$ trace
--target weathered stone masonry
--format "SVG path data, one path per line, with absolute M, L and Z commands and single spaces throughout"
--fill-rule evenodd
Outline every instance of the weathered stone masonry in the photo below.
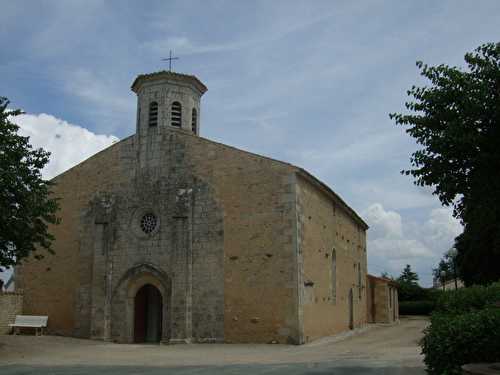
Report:
M 298 175 L 297 184 L 298 238 L 301 260 L 301 273 L 303 281 L 300 285 L 302 300 L 299 305 L 302 319 L 302 330 L 305 342 L 327 335 L 331 335 L 366 324 L 366 281 L 367 264 L 365 231 L 367 226 L 338 196 L 303 170 Z
M 223 307 L 224 291 L 223 276 L 220 272 L 223 261 L 223 212 L 216 202 L 212 189 L 186 166 L 186 146 L 175 133 L 157 140 L 161 162 L 158 166 L 138 168 L 139 162 L 123 166 L 124 172 L 135 169 L 135 174 L 130 183 L 96 195 L 82 214 L 80 257 L 80 290 L 75 316 L 77 321 L 82 323 L 76 330 L 78 336 L 117 340 L 121 342 L 131 342 L 133 338 L 133 305 L 128 296 L 130 290 L 144 274 L 155 275 L 164 293 L 164 325 L 162 335 L 163 340 L 169 342 L 188 341 L 192 339 L 218 341 L 223 340 Z M 158 220 L 156 229 L 149 235 L 140 230 L 140 221 L 143 216 L 151 212 Z M 125 142 L 122 152 L 126 154 L 130 148 Z
M 163 72 L 138 77 L 132 86 L 138 97 L 137 132 L 55 178 L 54 194 L 61 198 L 61 225 L 51 228 L 56 238 L 55 254 L 39 262 L 27 261 L 17 271 L 18 286 L 25 290 L 25 313 L 49 315 L 49 332 L 122 342 L 134 342 L 135 301 L 142 286 L 153 285 L 162 297 L 161 342 L 259 342 L 302 343 L 315 338 L 349 329 L 347 293 L 354 289 L 354 326 L 366 323 L 366 295 L 364 282 L 358 283 L 358 275 L 366 273 L 366 224 L 337 196 L 306 172 L 289 164 L 246 152 L 198 137 L 199 123 L 193 135 L 190 113 L 195 108 L 199 122 L 201 94 L 207 89 L 195 77 Z M 331 260 L 325 256 L 337 248 L 337 295 L 335 303 L 328 299 L 331 294 Z M 171 126 L 171 105 L 175 100 L 182 105 L 182 119 L 180 128 Z M 150 127 L 148 108 L 152 101 L 158 102 L 158 124 Z
M 367 318 L 369 323 L 393 323 L 399 321 L 398 287 L 397 283 L 391 280 L 371 275 L 367 275 Z

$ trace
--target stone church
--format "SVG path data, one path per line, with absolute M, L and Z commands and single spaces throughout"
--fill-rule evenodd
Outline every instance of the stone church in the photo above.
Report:
M 200 137 L 200 100 L 208 88 L 195 76 L 164 71 L 138 76 L 130 87 L 137 96 L 136 132 L 54 178 L 54 194 L 60 199 L 62 224 L 49 228 L 55 236 L 54 253 L 41 261 L 27 260 L 16 269 L 16 286 L 24 291 L 24 314 L 49 315 L 48 331 L 57 334 L 127 343 L 139 342 L 186 343 L 192 342 L 261 343 L 302 343 L 364 325 L 367 321 L 367 284 L 366 223 L 331 188 L 301 168 Z

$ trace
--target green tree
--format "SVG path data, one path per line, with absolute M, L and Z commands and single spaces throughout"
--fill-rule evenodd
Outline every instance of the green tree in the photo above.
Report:
M 57 224 L 59 220 L 56 215 L 58 208 L 58 201 L 50 196 L 50 190 L 51 182 L 42 179 L 41 171 L 48 161 L 50 153 L 42 149 L 33 149 L 29 142 L 29 137 L 23 137 L 18 134 L 19 127 L 11 122 L 9 118 L 22 114 L 20 110 L 8 110 L 9 100 L 0 96 L 0 266 L 9 267 L 16 264 L 39 249 L 44 249 L 52 253 L 51 244 L 53 237 L 48 231 L 48 224 Z M 35 258 L 42 258 L 43 254 L 36 252 Z
M 403 270 L 401 274 L 396 280 L 399 286 L 399 290 L 398 294 L 400 301 L 417 301 L 423 298 L 425 293 L 424 289 L 419 286 L 418 281 L 419 279 L 417 274 L 411 270 L 411 267 L 408 263 Z
M 442 283 L 452 278 L 452 269 L 449 262 L 443 257 L 440 261 L 437 268 L 433 269 L 432 273 L 433 273 L 434 278 L 438 280 Z
M 422 87 L 413 86 L 407 93 L 412 99 L 405 104 L 409 112 L 405 114 L 393 113 L 389 115 L 399 125 L 405 126 L 407 132 L 422 148 L 413 153 L 410 159 L 412 169 L 401 172 L 414 178 L 414 183 L 420 186 L 431 186 L 443 205 L 453 206 L 455 217 L 459 218 L 464 226 L 464 232 L 456 240 L 458 273 L 466 284 L 491 282 L 500 279 L 500 220 L 500 146 L 500 43 L 488 43 L 465 55 L 466 69 L 441 64 L 433 67 L 417 62 L 421 75 L 430 81 L 430 85 Z
M 411 265 L 407 264 L 400 275 L 397 280 L 400 283 L 410 285 L 418 285 L 418 282 L 419 278 L 417 274 L 411 270 Z
M 452 248 L 446 252 L 443 257 L 440 261 L 437 268 L 433 269 L 433 274 L 434 278 L 439 280 L 442 284 L 449 280 L 455 280 L 455 289 L 457 289 L 457 277 L 458 279 L 456 262 L 457 256 L 457 252 L 455 248 Z

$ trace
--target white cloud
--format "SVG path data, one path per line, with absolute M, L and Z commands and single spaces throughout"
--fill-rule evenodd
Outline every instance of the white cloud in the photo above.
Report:
M 370 234 L 375 236 L 374 238 L 386 237 L 391 238 L 402 238 L 403 234 L 402 229 L 402 223 L 401 216 L 397 213 L 393 211 L 385 211 L 381 203 L 374 203 L 364 213 L 364 217 L 371 227 Z
M 349 187 L 351 194 L 355 197 L 355 201 L 365 202 L 367 196 L 372 201 L 376 201 L 384 206 L 395 210 L 414 209 L 422 209 L 429 210 L 436 206 L 437 200 L 428 187 L 422 187 L 413 185 L 407 176 L 402 176 L 394 172 L 393 175 L 381 176 L 370 176 L 359 181 L 353 181 Z
M 46 150 L 51 152 L 50 160 L 43 171 L 43 177 L 49 179 L 72 167 L 96 153 L 111 145 L 120 139 L 112 135 L 99 135 L 77 125 L 74 125 L 50 115 L 42 113 L 43 114 L 26 114 L 14 117 L 12 121 L 20 126 L 20 133 L 21 135 L 30 137 L 30 143 L 36 148 L 41 147 Z
M 399 260 L 403 262 L 414 258 L 423 257 L 433 257 L 432 251 L 424 244 L 420 240 L 406 236 L 403 227 L 402 219 L 400 214 L 394 211 L 386 211 L 380 203 L 375 203 L 368 207 L 363 216 L 364 216 L 370 226 L 369 235 L 369 249 L 372 255 L 385 260 Z
M 451 247 L 450 239 L 453 239 L 461 233 L 463 229 L 459 221 L 452 217 L 452 210 L 448 208 L 438 208 L 431 211 L 429 219 L 424 224 L 421 229 L 421 233 L 425 233 L 424 241 L 429 245 L 441 249 L 443 253 Z
M 368 234 L 368 251 L 370 272 L 377 274 L 386 271 L 394 275 L 398 275 L 406 264 L 410 264 L 419 274 L 423 285 L 431 285 L 431 271 L 441 256 L 453 243 L 454 238 L 463 230 L 460 223 L 452 217 L 450 208 L 439 208 L 431 210 L 428 218 L 421 224 L 414 222 L 404 222 L 398 212 L 384 209 L 383 205 L 379 203 L 373 203 L 363 212 L 363 216 L 370 226 Z
M 42 113 L 43 114 L 24 114 L 11 118 L 11 121 L 20 126 L 19 134 L 30 137 L 30 143 L 36 148 L 40 147 L 51 152 L 50 160 L 42 172 L 44 178 L 49 179 L 65 171 L 98 152 L 108 147 L 120 139 L 112 135 L 99 135 L 77 125 L 74 125 L 50 115 Z M 7 281 L 12 273 L 12 269 L 0 271 L 0 279 Z

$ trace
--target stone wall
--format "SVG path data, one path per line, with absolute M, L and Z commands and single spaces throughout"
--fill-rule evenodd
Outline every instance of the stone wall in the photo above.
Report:
M 129 342 L 133 340 L 133 297 L 129 294 L 150 276 L 166 294 L 162 296 L 165 302 L 163 339 L 171 341 L 297 342 L 297 279 L 293 261 L 294 201 L 291 166 L 200 138 L 184 130 L 158 127 L 154 132 L 128 138 L 101 152 L 56 178 L 54 192 L 61 200 L 61 224 L 50 229 L 56 238 L 54 245 L 55 255 L 48 255 L 41 261 L 27 260 L 19 270 L 19 286 L 25 289 L 26 313 L 50 316 L 48 332 Z M 140 234 L 139 223 L 142 215 L 151 212 L 157 216 L 159 228 L 150 235 Z
M 133 341 L 134 293 L 146 282 L 157 287 L 164 301 L 162 340 L 172 342 L 199 341 L 301 343 L 363 325 L 366 321 L 366 225 L 337 197 L 316 180 L 294 166 L 201 138 L 185 130 L 161 126 L 123 140 L 55 178 L 54 194 L 61 199 L 61 225 L 49 228 L 56 238 L 54 245 L 55 255 L 48 255 L 41 261 L 27 260 L 18 270 L 19 287 L 25 290 L 25 313 L 49 316 L 48 332 L 124 342 Z M 159 226 L 147 236 L 140 229 L 140 218 L 150 213 L 155 215 Z M 332 255 L 335 249 L 336 264 L 335 289 L 332 285 Z M 352 325 L 348 310 L 352 294 Z
M 371 275 L 367 275 L 368 295 L 370 296 L 367 300 L 367 318 L 370 323 L 393 323 L 399 320 L 398 290 L 395 284 L 389 280 L 388 280 Z
M 187 149 L 191 158 L 190 162 L 197 174 L 213 188 L 217 200 L 224 211 L 224 334 L 226 342 L 265 342 L 296 343 L 300 342 L 297 321 L 297 278 L 295 242 L 295 213 L 294 176 L 295 168 L 287 164 L 193 136 L 185 136 Z
M 366 279 L 367 289 L 367 322 L 370 323 L 375 323 L 375 315 L 374 294 L 374 284 L 369 277 L 369 275 L 367 275 L 367 281 Z
M 214 189 L 197 175 L 189 162 L 190 157 L 184 137 L 191 137 L 182 131 L 163 132 L 160 127 L 158 134 L 149 134 L 144 138 L 134 136 L 134 143 L 122 145 L 120 152 L 120 175 L 125 175 L 127 170 L 132 171 L 126 184 L 116 186 L 107 191 L 101 191 L 89 203 L 81 219 L 81 229 L 80 264 L 88 266 L 82 270 L 79 303 L 77 310 L 78 322 L 89 322 L 77 328 L 79 336 L 109 339 L 125 342 L 133 342 L 133 327 L 134 295 L 129 294 L 145 279 L 144 275 L 154 276 L 162 289 L 164 322 L 162 340 L 170 342 L 199 341 L 223 341 L 223 276 L 222 272 L 223 254 L 223 211 L 216 199 Z M 141 230 L 141 219 L 149 213 L 155 216 L 158 225 L 152 233 L 146 233 Z M 88 271 L 89 263 L 93 268 Z
M 64 335 L 73 335 L 76 324 L 82 324 L 75 320 L 75 309 L 77 305 L 81 273 L 91 273 L 91 264 L 80 262 L 79 256 L 81 241 L 80 235 L 81 227 L 81 216 L 84 209 L 93 198 L 96 192 L 112 190 L 115 184 L 126 183 L 126 176 L 121 176 L 120 169 L 120 149 L 128 146 L 134 140 L 130 137 L 100 152 L 71 169 L 53 179 L 54 185 L 53 189 L 54 195 L 60 199 L 60 210 L 58 214 L 62 220 L 60 225 L 49 227 L 49 231 L 54 235 L 56 239 L 53 245 L 55 254 L 44 253 L 44 259 L 36 260 L 31 257 L 23 261 L 22 265 L 16 267 L 16 288 L 23 290 L 24 294 L 24 313 L 31 315 L 45 315 L 49 316 L 47 332 Z
M 433 287 L 436 289 L 446 290 L 446 291 L 450 290 L 454 290 L 460 288 L 464 288 L 465 286 L 464 282 L 462 280 L 458 279 L 457 279 L 455 284 L 455 279 L 448 280 L 444 282 L 444 287 L 443 284 L 438 278 L 434 283 Z
M 325 190 L 313 180 L 299 176 L 297 186 L 298 241 L 302 257 L 301 288 L 304 343 L 323 336 L 336 334 L 351 328 L 360 327 L 366 323 L 366 278 L 367 266 L 365 224 L 348 209 L 342 201 Z
M 8 325 L 14 323 L 16 315 L 21 315 L 23 311 L 23 297 L 22 293 L 18 292 L 0 292 L 0 334 L 8 334 L 12 329 Z
M 199 133 L 200 115 L 200 100 L 202 93 L 196 86 L 187 82 L 181 82 L 169 79 L 167 74 L 165 78 L 159 81 L 147 81 L 139 85 L 141 89 L 137 93 L 138 97 L 137 106 L 138 120 L 137 122 L 136 135 L 143 136 L 155 129 L 149 126 L 149 109 L 150 103 L 154 101 L 158 104 L 158 123 L 157 127 L 169 127 L 171 123 L 171 110 L 173 101 L 181 103 L 181 127 L 191 133 L 192 125 L 192 111 L 195 110 L 197 114 L 197 134 Z

